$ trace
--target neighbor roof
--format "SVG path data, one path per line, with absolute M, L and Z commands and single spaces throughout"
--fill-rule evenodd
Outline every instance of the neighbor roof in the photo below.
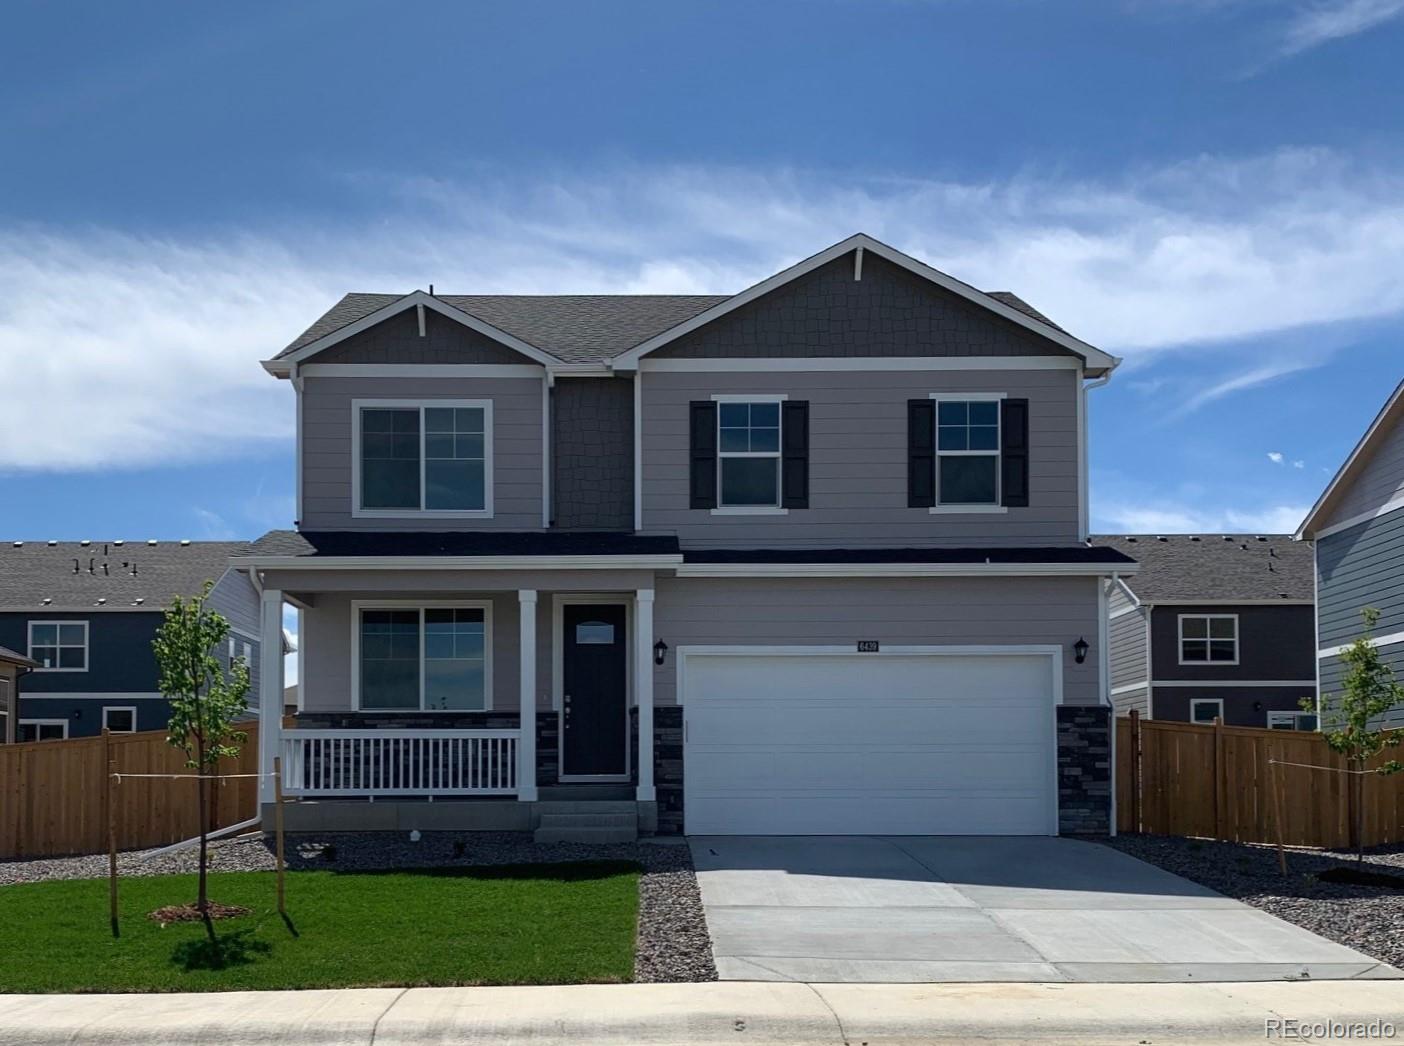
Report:
M 198 595 L 207 580 L 217 581 L 227 569 L 230 556 L 247 546 L 247 542 L 147 541 L 76 542 L 12 541 L 0 545 L 0 609 L 13 607 L 92 610 L 140 607 L 163 610 L 176 595 L 187 596 Z
M 601 364 L 629 354 L 623 362 L 631 367 L 638 356 L 844 254 L 866 249 L 1053 341 L 1088 360 L 1090 368 L 1100 373 L 1115 366 L 1118 360 L 1078 340 L 1010 291 L 982 292 L 865 235 L 857 234 L 734 295 L 477 295 L 349 293 L 266 365 L 277 374 L 272 362 L 290 358 L 327 338 L 332 343 L 363 328 L 373 315 L 387 309 L 385 318 L 413 304 L 435 308 L 472 325 L 486 325 L 483 333 L 513 342 L 518 351 L 574 365 Z
M 1330 512 L 1349 483 L 1371 457 L 1377 444 L 1404 418 L 1404 381 L 1401 381 L 1372 422 L 1299 527 L 1297 536 L 1314 538 L 1320 524 L 1327 521 Z
M 1125 581 L 1143 604 L 1164 601 L 1305 600 L 1314 599 L 1314 572 L 1312 544 L 1293 540 L 1290 535 L 1093 535 L 1090 543 L 1117 549 L 1140 562 L 1140 572 Z
M 627 555 L 677 555 L 680 549 L 675 535 L 637 535 L 631 532 L 544 532 L 460 531 L 438 532 L 312 531 L 275 530 L 269 532 L 236 553 L 236 557 L 374 557 L 395 556 L 422 557 Z
M 21 654 L 6 647 L 0 645 L 0 663 L 7 663 L 17 665 L 21 667 L 37 667 L 37 663 L 25 655 Z

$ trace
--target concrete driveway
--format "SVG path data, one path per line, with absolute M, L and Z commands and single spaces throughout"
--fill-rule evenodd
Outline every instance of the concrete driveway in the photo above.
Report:
M 836 982 L 1049 981 L 1162 982 L 1385 977 L 1401 975 L 1378 961 L 1105 846 L 1062 838 L 950 837 L 691 837 L 691 847 L 719 974 L 723 980 Z

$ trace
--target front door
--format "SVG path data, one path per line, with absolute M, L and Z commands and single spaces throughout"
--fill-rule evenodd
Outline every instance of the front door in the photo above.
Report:
M 562 777 L 628 777 L 628 725 L 626 607 L 621 604 L 566 604 L 563 609 L 562 692 Z

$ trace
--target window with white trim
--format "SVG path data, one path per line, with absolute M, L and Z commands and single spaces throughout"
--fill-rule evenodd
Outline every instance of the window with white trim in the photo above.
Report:
M 1315 731 L 1319 729 L 1317 713 L 1308 711 L 1288 711 L 1267 711 L 1266 716 L 1266 726 L 1270 729 L 1298 731 Z
M 17 741 L 22 742 L 61 740 L 68 738 L 68 724 L 66 720 L 58 719 L 37 719 L 25 720 L 21 719 L 17 725 Z
M 102 726 L 113 733 L 134 733 L 137 729 L 137 709 L 133 706 L 104 706 L 102 710 Z
M 983 505 L 996 506 L 1000 504 L 1000 400 L 992 397 L 952 398 L 938 397 L 936 401 L 936 487 L 936 505 Z
M 718 428 L 718 507 L 779 507 L 781 494 L 780 402 L 776 400 L 762 401 L 720 401 L 717 406 Z
M 491 516 L 492 463 L 491 458 L 491 401 L 356 401 L 353 406 L 355 417 L 356 471 L 355 514 L 366 516 L 400 516 L 408 514 L 435 514 L 462 517 Z
M 480 605 L 410 607 L 400 606 L 365 606 L 358 610 L 358 702 L 360 710 L 487 710 L 490 706 L 489 616 L 487 606 Z
M 1217 718 L 1223 719 L 1223 699 L 1191 699 L 1190 704 L 1190 721 L 1194 723 L 1209 725 Z
M 1239 659 L 1238 650 L 1238 615 L 1214 614 L 1183 614 L 1178 617 L 1179 632 L 1180 664 L 1237 664 Z
M 28 654 L 40 667 L 35 671 L 46 672 L 80 672 L 88 670 L 88 621 L 31 621 L 28 625 Z

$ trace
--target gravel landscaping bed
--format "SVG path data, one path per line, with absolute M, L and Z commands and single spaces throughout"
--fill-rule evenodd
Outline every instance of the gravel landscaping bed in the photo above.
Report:
M 290 836 L 286 856 L 288 869 L 310 868 L 361 871 L 431 867 L 551 863 L 616 859 L 634 861 L 641 866 L 635 981 L 644 982 L 685 982 L 715 980 L 717 976 L 689 847 L 680 843 L 637 842 L 602 845 L 564 843 L 535 844 L 528 834 L 425 832 L 417 843 L 400 833 L 332 833 Z M 106 878 L 108 870 L 107 854 L 0 862 L 0 885 L 56 879 Z M 272 870 L 275 863 L 270 841 L 257 834 L 210 844 L 210 869 L 217 872 Z M 118 854 L 119 875 L 126 877 L 189 873 L 197 871 L 197 849 L 144 859 L 142 851 Z
M 1287 848 L 1288 875 L 1280 874 L 1276 847 L 1157 836 L 1121 835 L 1104 843 L 1132 856 L 1179 875 L 1394 966 L 1404 968 L 1404 891 L 1318 881 L 1317 875 L 1329 869 L 1354 866 L 1354 855 L 1306 848 Z M 1404 848 L 1395 847 L 1365 853 L 1365 870 L 1404 875 Z

